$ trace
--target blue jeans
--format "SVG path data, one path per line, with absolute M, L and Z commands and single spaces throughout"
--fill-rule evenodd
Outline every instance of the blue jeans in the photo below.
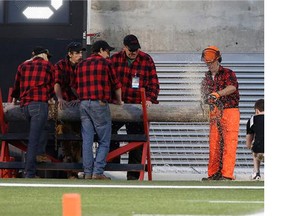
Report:
M 29 138 L 27 152 L 26 156 L 25 173 L 25 177 L 27 178 L 31 178 L 35 177 L 36 171 L 36 154 L 37 154 L 40 143 L 40 137 L 43 130 L 47 122 L 48 118 L 48 103 L 44 102 L 32 102 L 22 108 L 22 110 L 24 113 L 26 117 L 29 122 L 30 127 L 29 132 Z
M 80 104 L 81 130 L 83 142 L 82 149 L 84 174 L 87 175 L 97 174 L 98 175 L 103 174 L 106 163 L 106 158 L 109 151 L 111 136 L 111 116 L 110 109 L 108 103 L 104 103 L 100 101 L 83 100 Z M 98 147 L 96 151 L 96 158 L 93 157 L 93 152 L 92 148 L 94 140 L 95 132 L 98 137 Z

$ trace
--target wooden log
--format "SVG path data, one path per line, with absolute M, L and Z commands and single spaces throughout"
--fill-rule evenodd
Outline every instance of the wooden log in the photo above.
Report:
M 148 120 L 151 122 L 208 122 L 208 116 L 209 110 L 207 105 L 202 106 L 200 102 L 192 102 L 188 105 L 180 105 L 158 104 L 153 104 L 147 109 L 148 115 Z M 142 121 L 142 106 L 139 104 L 125 104 L 120 106 L 113 104 L 109 104 L 111 112 L 112 121 L 138 122 Z M 6 103 L 3 103 L 4 111 L 5 121 L 21 121 L 26 120 L 19 106 Z M 58 119 L 64 121 L 80 121 L 80 115 L 78 106 L 74 107 L 69 107 L 64 110 L 58 110 Z M 50 105 L 52 111 L 54 105 Z M 49 115 L 50 119 L 53 116 Z

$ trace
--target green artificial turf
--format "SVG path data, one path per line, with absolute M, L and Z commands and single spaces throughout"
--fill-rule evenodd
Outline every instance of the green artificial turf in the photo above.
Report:
M 246 182 L 242 181 L 224 182 L 203 182 L 199 181 L 183 182 L 170 181 L 140 182 L 115 181 L 71 180 L 39 179 L 0 179 L 0 216 L 28 215 L 31 216 L 37 215 L 50 216 L 62 215 L 62 196 L 66 193 L 77 193 L 81 195 L 81 202 L 82 216 L 104 216 L 109 215 L 114 216 L 153 215 L 243 215 L 258 212 L 264 209 L 264 182 Z M 102 186 L 111 185 L 161 186 L 229 186 L 225 188 L 158 188 L 80 188 L 81 185 L 97 185 Z M 1 186 L 1 183 L 49 184 L 64 185 L 76 185 L 76 188 L 58 187 L 31 187 Z M 245 186 L 249 187 L 259 186 L 260 188 L 228 188 L 234 186 Z

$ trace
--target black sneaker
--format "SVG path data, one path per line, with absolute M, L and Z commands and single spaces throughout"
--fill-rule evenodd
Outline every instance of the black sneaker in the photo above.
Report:
M 253 173 L 252 176 L 252 180 L 253 180 L 257 181 L 261 179 L 260 173 Z
M 133 180 L 131 181 L 135 180 L 136 181 L 140 179 L 134 176 L 127 176 L 127 180 Z

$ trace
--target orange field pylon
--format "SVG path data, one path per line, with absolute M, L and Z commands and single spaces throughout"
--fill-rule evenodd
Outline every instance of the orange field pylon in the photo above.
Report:
M 62 198 L 63 216 L 81 216 L 81 199 L 80 194 L 74 193 L 70 193 L 68 194 L 64 194 Z

